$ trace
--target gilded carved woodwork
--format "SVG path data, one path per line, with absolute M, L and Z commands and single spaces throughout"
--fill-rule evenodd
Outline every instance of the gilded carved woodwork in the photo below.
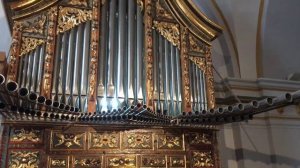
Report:
M 90 20 L 92 19 L 92 11 L 90 10 L 81 9 L 69 7 L 59 7 L 58 25 L 57 32 L 57 33 L 61 33 L 67 31 L 80 24 Z
M 126 133 L 126 135 L 124 135 L 124 145 L 126 149 L 152 149 L 153 147 L 153 141 L 152 134 L 150 133 Z
M 22 32 L 25 33 L 34 34 L 38 34 L 44 36 L 45 34 L 45 24 L 47 20 L 47 16 L 46 15 L 42 15 L 38 17 L 35 20 L 31 21 L 25 21 L 22 23 L 23 27 L 23 28 Z
M 85 142 L 86 136 L 85 138 L 85 133 L 67 133 L 53 132 L 51 137 L 51 149 L 55 150 L 56 149 L 84 149 L 85 147 Z
M 136 157 L 134 156 L 116 156 L 114 157 L 107 157 L 107 167 L 110 168 L 135 168 L 137 167 L 136 162 Z
M 163 36 L 175 46 L 180 47 L 180 36 L 179 25 L 174 23 L 165 22 L 161 21 L 156 21 L 156 19 L 153 23 L 154 28 Z
M 205 73 L 206 73 L 206 62 L 205 58 L 201 57 L 196 57 L 190 56 L 189 59 L 201 70 Z
M 27 37 L 22 37 L 22 41 L 21 50 L 20 56 L 24 55 L 34 50 L 36 47 L 45 43 L 45 41 L 46 40 L 42 39 Z
M 97 72 L 98 65 L 99 45 L 99 35 L 100 37 L 99 28 L 100 8 L 100 1 L 96 0 L 93 0 L 92 3 L 92 17 L 91 15 L 92 22 L 91 41 L 91 48 L 90 52 L 91 52 L 90 66 L 89 73 L 89 96 L 88 111 L 91 112 L 95 112 L 96 110 L 96 97 L 97 95 L 96 90 L 98 77 Z
M 173 16 L 171 16 L 173 15 L 169 12 L 170 11 L 165 8 L 167 7 L 162 5 L 162 0 L 156 0 L 156 6 L 155 4 L 156 10 L 156 18 L 160 18 L 165 19 L 174 20 Z
M 158 141 L 157 139 L 158 149 L 165 149 L 176 150 L 180 149 L 178 150 L 182 150 L 184 149 L 183 144 L 183 138 L 182 136 L 170 135 L 158 135 Z
M 191 111 L 191 106 L 190 85 L 189 72 L 190 74 L 189 65 L 189 61 L 188 50 L 187 41 L 188 29 L 184 27 L 181 27 L 181 49 L 180 47 L 181 71 L 182 89 L 182 94 L 183 99 L 182 104 L 182 110 L 186 112 Z
M 207 133 L 192 133 L 194 134 L 190 134 L 190 144 L 193 145 L 211 145 L 213 143 L 212 140 L 212 135 Z
M 142 156 L 141 162 L 141 166 L 144 167 L 166 167 L 167 161 L 165 156 Z
M 185 156 L 171 156 L 170 159 L 170 167 L 174 168 L 177 167 L 175 168 L 181 167 L 185 167 L 186 163 L 186 159 Z
M 21 43 L 21 39 L 22 33 L 21 35 L 22 24 L 19 22 L 15 21 L 13 27 L 12 37 L 12 41 L 9 53 L 9 63 L 7 77 L 8 80 L 16 81 L 17 79 L 17 71 L 19 63 L 19 55 Z
M 208 167 L 214 167 L 214 161 L 213 159 L 212 152 L 208 151 L 198 151 L 200 152 L 196 151 L 198 152 L 193 152 L 192 154 L 193 158 L 192 163 L 193 168 Z
M 208 108 L 215 108 L 215 97 L 214 92 L 215 94 L 214 87 L 214 83 L 213 72 L 213 68 L 211 56 L 211 48 L 209 47 L 208 46 L 205 53 L 206 61 L 206 86 L 207 94 L 208 104 Z
M 145 41 L 145 55 L 144 57 L 146 78 L 146 105 L 151 108 L 153 107 L 153 99 L 154 91 L 153 84 L 154 86 L 153 75 L 153 41 L 152 34 L 153 28 L 152 30 L 153 24 L 153 17 L 152 19 L 153 11 L 153 5 L 151 0 L 145 0 L 145 11 L 144 15 L 145 27 L 144 33 L 145 33 L 144 37 Z
M 56 43 L 56 34 L 57 18 L 57 14 L 58 12 L 57 7 L 53 7 L 48 11 L 47 16 L 48 14 L 48 23 L 47 30 L 48 30 L 47 34 L 46 53 L 44 65 L 44 72 L 41 89 L 40 93 L 47 98 L 50 98 L 51 96 L 51 89 L 53 69 L 54 53 Z
M 41 141 L 41 132 L 42 131 L 33 129 L 29 130 L 26 130 L 22 128 L 23 129 L 15 129 L 11 131 L 10 141 L 13 142 L 24 142 L 24 141 L 36 143 Z
M 100 168 L 102 164 L 102 162 L 101 158 L 89 157 L 76 157 L 74 161 L 74 167 L 77 168 Z
M 39 164 L 40 162 L 39 157 L 39 152 L 37 151 L 23 151 L 17 150 L 19 151 L 11 151 L 9 157 L 8 168 L 39 168 Z
M 76 6 L 80 6 L 87 7 L 88 6 L 88 2 L 87 1 L 89 0 L 71 0 L 67 3 L 70 5 Z
M 69 162 L 68 158 L 57 157 L 53 157 L 52 159 L 52 156 L 49 160 L 49 164 L 50 166 L 48 167 L 53 168 L 68 168 Z
M 198 40 L 191 34 L 189 36 L 189 51 L 194 52 L 200 53 L 204 55 L 205 53 L 205 45 Z
M 98 133 L 92 132 L 94 133 L 90 133 L 90 149 L 115 149 L 120 147 L 120 137 L 119 133 L 114 132 L 106 133 Z

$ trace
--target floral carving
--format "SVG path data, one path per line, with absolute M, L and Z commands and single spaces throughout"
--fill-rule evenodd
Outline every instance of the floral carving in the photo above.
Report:
M 99 158 L 76 158 L 74 162 L 76 168 L 79 167 L 83 167 L 92 168 L 90 167 L 94 168 L 94 167 L 96 168 L 101 167 L 101 159 Z
M 118 148 L 119 146 L 119 135 L 116 133 L 91 133 L 91 147 L 94 148 Z
M 58 168 L 65 167 L 67 166 L 67 160 L 65 159 L 51 159 L 51 164 L 50 162 L 51 166 L 51 167 L 55 168 L 56 167 L 60 167 Z
M 185 167 L 185 157 L 183 156 L 173 156 L 175 157 L 170 157 L 170 167 Z
M 76 6 L 82 6 L 87 7 L 88 5 L 87 0 L 70 0 L 68 3 L 68 4 Z
M 209 150 L 209 152 L 193 152 L 193 156 L 192 165 L 194 168 L 205 167 L 213 167 L 214 165 L 213 156 L 212 158 L 212 154 Z
M 161 149 L 182 149 L 182 137 L 178 136 L 164 135 L 162 135 L 159 137 L 158 146 L 159 144 L 158 148 Z
M 179 25 L 174 23 L 164 22 L 154 21 L 153 24 L 154 28 L 163 36 L 175 46 L 181 47 L 180 46 L 180 36 Z
M 81 147 L 83 146 L 83 138 L 85 134 L 84 133 L 78 134 L 72 134 L 74 133 L 66 134 L 58 133 L 54 133 L 54 137 L 57 138 L 55 142 L 54 147 L 64 146 L 68 148 L 71 148 L 72 146 Z
M 31 129 L 32 130 L 19 129 L 21 130 L 15 130 L 13 131 L 13 135 L 11 135 L 10 140 L 10 141 L 15 142 L 29 141 L 34 142 L 39 142 L 41 140 L 40 137 L 40 132 L 39 130 L 35 130 Z
M 147 157 L 149 156 L 142 158 L 142 166 L 147 167 L 165 167 L 166 165 L 166 158 L 164 157 Z
M 206 71 L 206 67 L 205 58 L 201 57 L 194 57 L 190 56 L 189 59 L 201 70 L 205 73 Z
M 38 168 L 39 166 L 39 152 L 37 151 L 14 151 L 10 153 L 10 156 L 8 166 L 10 168 Z
M 20 56 L 24 55 L 30 52 L 36 48 L 36 47 L 45 43 L 45 40 L 43 39 L 34 38 L 26 37 L 22 37 L 22 41 L 21 50 Z
M 92 12 L 91 10 L 87 10 L 75 8 L 67 7 L 60 7 L 59 15 L 58 20 L 58 33 L 61 33 L 71 29 L 72 28 L 80 24 L 92 19 Z
M 45 25 L 47 18 L 45 15 L 43 15 L 39 17 L 35 20 L 31 22 L 32 21 L 27 21 L 22 23 L 23 27 L 23 32 L 26 33 L 30 33 L 30 34 L 32 33 L 42 35 L 44 35 L 45 27 Z
M 156 17 L 160 17 L 173 20 L 173 17 L 170 12 L 166 9 L 167 7 L 163 5 L 161 0 L 157 0 L 156 3 Z
M 108 167 L 111 168 L 115 167 L 122 168 L 135 168 L 136 166 L 136 161 L 135 157 L 115 157 L 111 158 L 108 158 Z
M 189 45 L 190 51 L 197 52 L 203 54 L 205 54 L 205 45 L 195 38 L 195 37 L 190 34 L 189 37 Z
M 191 134 L 191 141 L 190 143 L 194 145 L 203 144 L 208 145 L 212 144 L 212 136 L 210 134 L 202 133 L 193 133 L 195 134 Z
M 126 135 L 128 146 L 128 148 L 132 148 L 145 149 L 150 149 L 152 145 L 152 135 L 150 134 L 139 134 L 133 133 L 135 134 L 130 134 Z

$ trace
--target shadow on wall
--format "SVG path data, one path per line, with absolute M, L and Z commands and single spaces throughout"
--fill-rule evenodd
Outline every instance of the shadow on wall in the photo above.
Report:
M 244 161 L 248 161 L 259 162 L 268 165 L 283 165 L 288 166 L 291 168 L 299 168 L 300 166 L 300 158 L 299 160 L 283 156 L 279 155 L 270 155 L 259 152 L 253 151 L 246 149 L 241 148 L 239 149 L 232 149 L 225 147 L 227 148 L 223 148 L 224 151 L 221 152 L 225 154 L 231 153 L 235 153 L 236 157 L 237 158 L 230 157 L 230 155 L 226 155 L 226 159 L 229 160 Z M 230 167 L 230 165 L 222 165 L 222 167 Z M 220 156 L 221 158 L 222 161 L 222 156 Z M 253 165 L 250 166 L 253 167 Z M 223 162 L 224 163 L 227 161 Z M 246 168 L 248 167 L 243 167 Z

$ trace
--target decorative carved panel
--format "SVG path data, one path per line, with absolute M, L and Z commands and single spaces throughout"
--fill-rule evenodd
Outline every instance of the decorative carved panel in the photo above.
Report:
M 106 158 L 106 165 L 107 163 L 106 167 L 109 168 L 135 168 L 137 167 L 137 163 L 136 158 L 135 156 L 129 156 L 131 155 L 127 156 L 127 155 L 125 156 L 110 156 Z
M 193 152 L 192 153 L 192 166 L 193 168 L 208 167 L 214 167 L 214 164 L 213 155 L 211 151 L 195 151 Z
M 49 161 L 48 159 L 49 163 L 48 161 L 49 168 L 69 168 L 69 157 L 61 156 L 57 157 L 59 156 L 54 157 L 56 156 L 52 157 L 49 157 Z
M 204 132 L 202 133 L 192 133 L 189 135 L 190 139 L 190 144 L 193 145 L 212 145 L 213 143 L 212 134 L 208 133 L 204 133 Z
M 115 132 L 107 132 L 99 133 L 93 132 L 89 134 L 89 149 L 119 149 L 120 147 L 120 134 Z
M 169 161 L 170 159 L 170 167 L 173 168 L 181 168 L 185 167 L 186 163 L 186 157 L 184 156 L 170 156 Z
M 51 150 L 83 150 L 85 149 L 86 141 L 86 133 L 68 133 L 56 132 L 52 132 L 51 137 Z
M 156 156 L 142 156 L 141 163 L 141 167 L 166 167 L 167 163 L 167 160 L 165 156 L 160 156 L 154 155 Z
M 10 151 L 8 165 L 9 168 L 39 168 L 40 162 L 40 152 L 35 150 L 35 151 L 29 151 L 13 150 L 15 151 Z
M 171 150 L 184 150 L 183 140 L 183 136 L 181 135 L 171 135 L 159 134 L 158 137 L 157 141 L 158 149 Z
M 136 132 L 132 133 L 127 133 L 125 132 L 123 136 L 123 144 L 125 149 L 153 149 L 153 140 L 152 133 L 140 133 Z
M 17 129 L 12 129 L 10 133 L 10 142 L 13 143 L 37 143 L 42 142 L 42 138 L 43 134 L 41 130 L 30 128 L 19 128 Z
M 94 157 L 82 156 L 78 157 L 76 156 L 73 161 L 73 167 L 78 168 L 100 168 L 102 165 L 102 157 Z

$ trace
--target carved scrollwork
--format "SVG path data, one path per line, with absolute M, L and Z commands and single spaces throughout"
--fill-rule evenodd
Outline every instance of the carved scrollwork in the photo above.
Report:
M 26 21 L 22 22 L 23 27 L 22 30 L 24 33 L 35 34 L 44 35 L 45 31 L 45 25 L 47 18 L 45 15 L 41 15 L 43 16 L 37 17 L 38 18 L 32 21 Z
M 137 4 L 140 8 L 142 12 L 144 9 L 144 5 L 143 0 L 137 0 Z
M 118 133 L 91 133 L 90 140 L 91 138 L 91 146 L 89 147 L 93 148 L 108 149 L 120 148 L 119 147 L 119 145 L 120 137 Z
M 91 10 L 87 10 L 75 8 L 67 7 L 60 7 L 58 21 L 58 28 L 57 32 L 60 33 L 64 32 L 80 24 L 92 19 L 92 12 Z
M 206 152 L 193 152 L 192 157 L 193 155 L 192 161 L 192 165 L 194 168 L 207 167 L 214 167 L 214 161 L 213 159 L 212 152 L 210 151 Z
M 156 3 L 156 17 L 159 18 L 163 18 L 172 20 L 174 19 L 170 12 L 166 8 L 165 6 L 161 4 L 162 2 L 161 0 L 157 0 Z
M 22 37 L 22 41 L 21 50 L 20 56 L 24 55 L 30 52 L 36 48 L 36 47 L 45 43 L 45 40 L 43 39 L 34 38 L 26 37 Z
M 51 164 L 51 168 L 62 168 L 67 167 L 67 163 L 68 164 L 66 159 L 51 159 L 50 166 Z
M 149 156 L 144 156 L 142 159 L 142 166 L 145 167 L 166 167 L 166 164 L 167 162 L 165 157 Z
M 135 168 L 136 166 L 136 158 L 134 157 L 129 157 L 123 156 L 125 157 L 116 157 L 108 158 L 108 162 L 107 165 L 108 163 L 108 168 L 112 168 L 116 167 L 121 168 Z
M 19 129 L 20 130 L 15 129 L 15 131 L 14 129 L 10 138 L 10 141 L 13 142 L 19 142 L 28 141 L 33 142 L 35 143 L 40 141 L 41 140 L 40 136 L 41 132 L 40 130 L 36 130 L 32 129 L 31 130 Z
M 185 156 L 174 156 L 170 157 L 170 167 L 175 167 L 173 168 L 177 167 L 175 168 L 181 167 L 185 167 Z
M 193 145 L 197 145 L 202 144 L 208 145 L 212 144 L 212 135 L 205 133 L 194 133 L 190 135 L 191 141 L 189 142 Z
M 161 149 L 183 149 L 183 143 L 182 138 L 181 136 L 165 135 L 160 135 L 158 139 L 158 148 Z
M 206 71 L 206 65 L 205 58 L 201 57 L 196 57 L 190 56 L 189 59 L 201 70 L 205 73 Z
M 67 3 L 74 6 L 80 6 L 87 7 L 88 5 L 88 4 L 87 0 L 71 0 Z
M 126 138 L 125 142 L 126 141 L 127 143 L 126 148 L 133 149 L 151 149 L 152 147 L 152 135 L 150 134 L 135 133 L 131 133 L 126 135 L 125 134 Z
M 14 151 L 10 153 L 8 167 L 11 168 L 38 168 L 39 166 L 39 152 L 37 151 Z
M 153 24 L 154 28 L 163 36 L 175 46 L 180 47 L 180 36 L 179 25 L 174 23 L 165 22 L 161 21 L 154 21 Z
M 211 108 L 215 108 L 215 103 L 214 86 L 213 69 L 211 55 L 211 48 L 207 46 L 205 54 L 206 60 L 206 81 L 207 85 L 208 107 Z
M 56 149 L 65 149 L 63 148 L 72 149 L 82 149 L 84 148 L 85 134 L 86 133 L 77 133 L 79 134 L 73 133 L 63 133 L 55 132 L 54 134 L 53 132 L 52 143 L 52 147 Z
M 189 49 L 190 51 L 200 53 L 204 55 L 205 53 L 205 45 L 194 37 L 194 36 L 190 34 L 189 37 Z
M 97 168 L 101 167 L 101 164 L 102 162 L 100 158 L 76 158 L 74 162 L 75 168 Z

